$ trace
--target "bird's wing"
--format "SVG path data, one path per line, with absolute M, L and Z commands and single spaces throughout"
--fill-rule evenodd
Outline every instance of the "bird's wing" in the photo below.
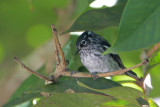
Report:
M 117 63 L 118 61 L 118 64 L 122 69 L 125 68 L 125 67 L 122 62 L 118 54 L 109 54 Z M 130 71 L 125 72 L 125 74 L 131 77 L 137 77 L 137 74 L 130 70 Z
M 125 68 L 121 60 L 121 59 L 118 54 L 114 53 L 112 53 L 108 54 L 116 61 L 121 68 Z M 105 39 L 101 38 L 101 45 L 103 48 L 103 52 L 107 50 L 107 49 L 111 47 L 111 46 Z
M 115 60 L 122 69 L 126 68 L 125 67 L 123 64 L 121 59 L 118 54 L 114 53 L 113 53 L 108 54 Z M 103 52 L 109 48 L 110 46 L 110 45 L 107 41 L 106 43 L 104 39 L 102 43 L 104 44 L 100 44 L 103 46 L 103 50 L 105 50 Z M 137 77 L 137 74 L 130 70 L 130 71 L 124 73 L 127 75 L 131 77 Z
M 121 59 L 118 54 L 111 54 L 113 53 L 109 54 L 118 64 L 121 68 L 125 68 L 123 64 Z

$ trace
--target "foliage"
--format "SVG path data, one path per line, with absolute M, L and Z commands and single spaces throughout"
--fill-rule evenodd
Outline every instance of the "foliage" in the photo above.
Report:
M 101 29 L 112 26 L 118 26 L 119 24 L 120 18 L 122 14 L 125 4 L 125 2 L 121 3 L 119 3 L 115 6 L 111 8 L 97 9 L 95 9 L 89 10 L 84 13 L 80 16 L 79 17 L 70 28 L 70 29 L 65 32 L 82 31 L 83 31 L 87 29 L 88 30 L 96 30 Z
M 139 0 L 136 0 L 132 1 L 128 1 L 128 2 L 123 12 L 123 14 L 121 18 L 120 28 L 119 29 L 118 36 L 117 40 L 113 46 L 112 49 L 116 51 L 129 51 L 138 49 L 145 48 L 159 42 L 160 41 L 159 34 L 160 33 L 158 29 L 159 29 L 160 26 L 159 25 L 160 23 L 158 19 L 160 18 L 160 13 L 159 15 L 160 8 L 160 4 L 159 6 L 160 1 L 158 0 L 154 0 L 151 4 L 150 0 L 145 0 L 137 1 Z M 139 16 L 137 19 L 136 16 Z M 143 5 L 140 5 L 141 4 Z M 136 41 L 138 42 L 135 42 Z
M 32 51 L 37 49 L 51 38 L 51 30 L 48 26 L 54 23 L 62 34 L 75 31 L 93 30 L 102 36 L 113 45 L 106 53 L 114 51 L 119 53 L 126 67 L 132 66 L 140 61 L 139 56 L 142 48 L 148 49 L 156 43 L 160 42 L 159 33 L 160 35 L 160 21 L 157 19 L 160 19 L 160 1 L 156 0 L 152 1 L 148 0 L 131 0 L 129 1 L 125 0 L 119 1 L 114 7 L 103 7 L 100 9 L 94 9 L 89 7 L 89 4 L 94 0 L 63 0 L 35 1 L 30 0 L 28 3 L 25 1 L 16 0 L 13 4 L 6 1 L 1 1 L 0 13 L 7 12 L 6 16 L 0 17 L 1 21 L 11 16 L 11 13 L 15 15 L 12 20 L 5 23 L 2 21 L 0 27 L 4 28 L 0 32 L 2 36 L 0 42 L 0 64 L 4 58 L 5 60 L 4 53 L 7 53 L 6 56 L 12 56 L 12 54 L 23 56 L 28 54 Z M 115 76 L 110 80 L 103 78 L 98 78 L 96 81 L 91 78 L 77 78 L 77 80 L 71 77 L 60 77 L 58 83 L 47 84 L 46 86 L 44 81 L 32 75 L 25 80 L 14 93 L 8 102 L 3 107 L 18 106 L 24 106 L 28 107 L 33 106 L 32 101 L 37 98 L 39 98 L 38 104 L 34 106 L 40 107 L 44 105 L 48 107 L 53 106 L 91 106 L 120 106 L 139 107 L 142 105 L 149 105 L 154 107 L 158 107 L 151 98 L 160 97 L 159 94 L 160 87 L 158 86 L 159 74 L 159 65 L 160 53 L 159 51 L 150 59 L 149 68 L 150 69 L 154 88 L 149 96 L 144 95 L 142 91 L 137 90 L 133 85 L 132 88 L 123 86 L 120 82 L 134 81 L 129 78 L 120 76 L 121 79 L 117 80 Z M 63 48 L 66 58 L 69 62 L 68 69 L 77 71 L 88 72 L 82 65 L 80 61 L 79 55 L 75 56 L 76 49 L 75 44 L 78 36 L 74 35 L 70 35 L 70 38 Z M 6 47 L 19 47 L 20 43 L 24 45 L 20 46 L 26 49 L 20 53 L 13 52 Z M 12 34 L 11 40 L 16 43 L 12 46 L 3 38 L 6 34 L 8 38 Z M 138 68 L 134 70 L 139 76 L 143 76 L 143 68 Z M 45 74 L 45 63 L 37 72 Z M 64 27 L 69 25 L 71 25 L 71 27 L 63 32 Z M 46 92 L 49 96 L 42 95 L 42 92 Z M 71 7 L 72 5 L 74 9 L 70 9 L 66 7 Z M 60 16 L 64 11 L 65 15 Z M 10 29 L 10 32 L 9 32 L 5 29 Z M 62 27 L 63 23 L 67 24 Z M 10 8 L 8 12 L 6 8 Z

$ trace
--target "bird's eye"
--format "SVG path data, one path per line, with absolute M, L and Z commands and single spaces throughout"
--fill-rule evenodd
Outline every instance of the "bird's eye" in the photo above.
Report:
M 82 40 L 81 43 L 82 45 L 86 45 L 86 41 L 84 40 Z

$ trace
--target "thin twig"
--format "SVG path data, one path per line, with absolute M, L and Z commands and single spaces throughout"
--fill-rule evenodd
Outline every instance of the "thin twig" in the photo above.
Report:
M 48 78 L 49 77 L 44 76 L 41 74 L 32 70 L 23 63 L 16 57 L 14 59 L 17 63 L 21 65 L 21 67 L 25 69 L 35 75 L 40 78 L 48 81 L 53 81 Z
M 54 41 L 55 47 L 55 52 L 56 60 L 57 64 L 60 64 L 60 59 L 58 53 L 59 55 L 58 51 L 57 44 L 56 38 L 57 39 L 55 35 L 57 35 L 57 30 L 56 29 L 52 29 L 53 38 L 55 42 Z
M 15 58 L 15 61 L 19 63 L 22 67 L 29 71 L 40 78 L 48 81 L 53 81 L 57 79 L 61 76 L 71 76 L 70 71 L 66 72 L 65 73 L 66 66 L 67 68 L 65 57 L 60 44 L 57 36 L 57 30 L 56 30 L 54 25 L 51 25 L 52 30 L 53 34 L 53 39 L 54 37 L 56 52 L 55 50 L 56 55 L 56 59 L 58 66 L 57 64 L 56 69 L 53 75 L 50 76 L 54 78 L 50 78 L 42 75 L 38 73 L 33 71 L 22 63 L 18 58 Z M 97 77 L 106 77 L 111 76 L 124 74 L 126 72 L 143 65 L 149 62 L 148 61 L 147 59 L 138 64 L 132 67 L 124 69 L 118 70 L 111 72 L 103 73 L 99 73 L 98 72 Z M 77 72 L 79 73 L 74 73 L 72 76 L 76 77 L 92 77 L 90 73 L 85 73 Z M 148 50 L 147 56 L 148 58 L 152 56 L 152 55 L 158 48 L 159 46 L 160 48 L 160 43 L 158 44 L 154 47 L 154 48 L 149 51 Z M 59 57 L 60 54 L 60 59 Z
M 118 70 L 111 72 L 103 73 L 99 73 L 95 76 L 100 77 L 106 77 L 116 75 L 120 75 L 125 73 L 126 72 L 138 67 L 143 65 L 147 63 L 149 61 L 146 60 L 132 67 L 121 70 L 123 69 L 120 70 Z M 87 73 L 86 73 L 76 72 L 78 73 L 74 73 L 72 76 L 75 77 L 92 77 L 91 74 Z M 70 72 L 64 72 L 63 71 L 62 76 L 71 76 L 70 74 Z
M 157 44 L 147 52 L 145 53 L 148 58 L 150 58 L 160 47 L 160 43 Z M 144 81 L 146 77 L 149 73 L 150 69 L 157 65 L 157 64 L 152 66 L 148 65 L 144 66 L 146 68 L 144 69 L 145 71 L 143 75 L 143 81 Z
M 157 43 L 154 47 L 147 52 L 147 57 L 150 58 L 152 56 L 154 52 L 158 50 L 159 47 L 160 49 L 160 43 Z
M 58 81 L 58 79 L 61 75 L 61 73 L 65 71 L 66 67 L 67 67 L 65 57 L 60 44 L 58 38 L 57 34 L 57 30 L 56 30 L 54 25 L 52 24 L 51 26 L 54 40 L 55 44 L 56 52 L 55 50 L 56 58 L 56 59 L 58 62 L 56 66 L 56 68 L 54 74 L 52 76 L 53 78 L 51 79 L 55 79 L 53 80 Z M 60 59 L 59 57 L 60 54 Z
M 147 94 L 147 90 L 145 86 L 144 81 L 149 73 L 149 72 L 151 68 L 149 65 L 150 64 L 145 64 L 143 68 L 143 74 L 144 72 L 142 79 L 141 77 L 140 81 L 135 81 L 137 82 L 137 86 L 138 85 L 143 89 L 143 93 L 146 95 Z M 152 48 L 148 51 L 144 50 L 143 53 L 143 54 L 142 57 L 143 55 L 142 60 L 143 60 L 147 58 L 150 58 L 159 48 L 160 47 L 160 43 L 157 44 Z
M 97 76 L 100 77 L 106 77 L 116 75 L 120 75 L 125 73 L 126 72 L 138 67 L 143 65 L 147 63 L 146 59 L 145 61 L 142 62 L 132 67 L 126 69 L 113 71 L 113 72 L 102 73 L 98 73 Z M 50 78 L 42 75 L 39 73 L 32 70 L 23 63 L 16 57 L 15 56 L 15 61 L 23 67 L 21 68 L 23 68 L 32 73 L 38 77 L 45 80 L 50 81 L 54 81 L 54 78 Z M 77 77 L 92 77 L 90 73 L 86 73 L 76 72 L 78 73 L 74 73 L 72 76 Z M 60 72 L 60 76 L 71 76 L 71 75 L 70 72 L 71 71 L 65 72 L 65 69 L 64 72 L 63 70 L 61 74 Z
M 62 65 L 66 66 L 66 62 L 65 57 L 60 44 L 57 36 L 57 30 L 56 30 L 54 25 L 52 24 L 51 26 L 53 34 L 53 36 L 55 43 L 56 47 L 58 50 L 61 57 L 61 60 L 60 60 L 62 64 Z M 58 55 L 58 54 L 57 53 L 57 55 Z

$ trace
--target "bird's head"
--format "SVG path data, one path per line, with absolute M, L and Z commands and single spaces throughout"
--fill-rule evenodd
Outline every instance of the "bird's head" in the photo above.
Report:
M 95 45 L 99 46 L 97 45 L 99 45 L 107 47 L 110 47 L 110 44 L 103 38 L 97 34 L 92 31 L 86 30 L 88 31 L 83 32 L 79 37 L 76 42 L 77 51 L 76 54 L 79 53 L 80 50 L 83 49 L 87 49 L 92 46 Z

